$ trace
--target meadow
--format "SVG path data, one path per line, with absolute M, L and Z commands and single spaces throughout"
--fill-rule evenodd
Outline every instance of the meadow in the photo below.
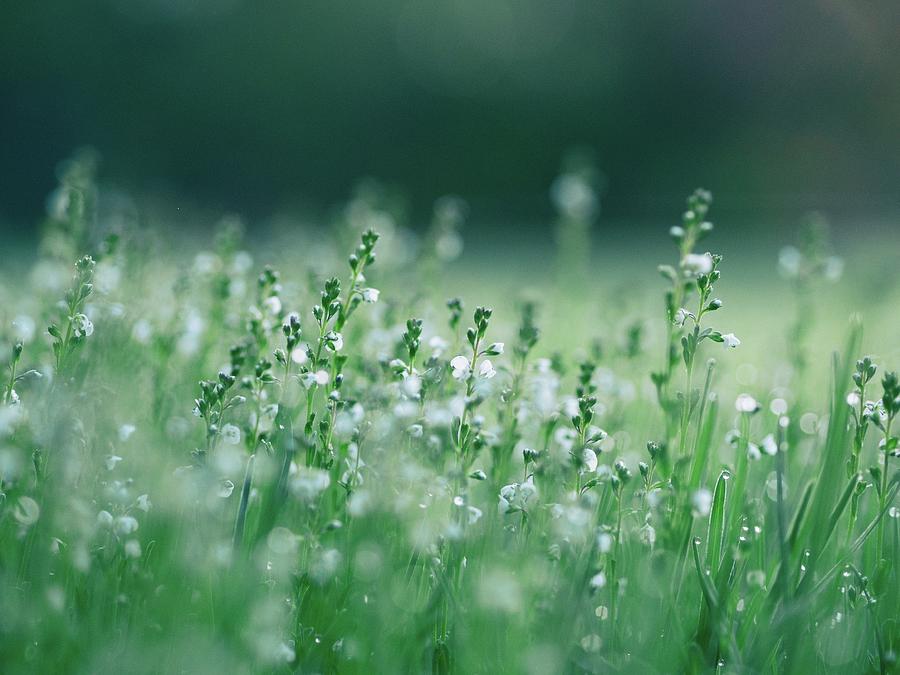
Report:
M 716 226 L 713 195 L 699 189 L 641 247 L 603 239 L 591 184 L 576 172 L 561 176 L 552 189 L 557 211 L 552 246 L 532 246 L 515 236 L 470 232 L 462 199 L 441 199 L 427 228 L 412 231 L 378 187 L 364 183 L 323 225 L 254 234 L 235 217 L 222 218 L 208 238 L 102 206 L 92 162 L 75 157 L 62 172 L 35 250 L 6 246 L 0 284 L 0 527 L 0 669 L 5 673 L 732 673 L 895 672 L 900 648 L 900 479 L 897 474 L 900 346 L 896 234 L 834 245 L 821 218 L 813 217 L 771 242 Z

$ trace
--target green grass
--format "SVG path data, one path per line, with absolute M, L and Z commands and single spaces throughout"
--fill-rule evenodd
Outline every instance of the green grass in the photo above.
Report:
M 327 231 L 305 230 L 257 242 L 226 220 L 202 252 L 185 237 L 104 217 L 88 166 L 75 162 L 62 177 L 34 264 L 2 278 L 0 316 L 9 369 L 0 394 L 0 664 L 8 673 L 268 673 L 893 672 L 900 649 L 896 445 L 898 333 L 895 240 L 850 248 L 840 281 L 822 227 L 813 223 L 778 275 L 777 250 L 747 253 L 742 237 L 722 236 L 723 257 L 692 257 L 718 245 L 706 224 L 709 196 L 696 192 L 668 249 L 665 231 L 639 249 L 589 252 L 593 209 L 561 199 L 556 250 L 536 252 L 505 240 L 453 259 L 463 211 L 446 201 L 416 245 L 375 196 L 358 194 Z

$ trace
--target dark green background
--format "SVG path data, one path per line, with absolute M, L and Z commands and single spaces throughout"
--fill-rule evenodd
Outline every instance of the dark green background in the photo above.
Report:
M 591 147 L 606 178 L 603 215 L 614 222 L 651 221 L 678 213 L 684 195 L 697 184 L 716 192 L 718 216 L 770 223 L 795 222 L 806 209 L 822 208 L 842 222 L 893 216 L 900 208 L 900 4 L 893 0 L 852 3 L 839 1 L 611 2 L 504 2 L 500 0 L 431 3 L 412 1 L 327 2 L 211 0 L 107 0 L 103 2 L 6 1 L 0 11 L 0 221 L 20 230 L 36 222 L 54 182 L 53 166 L 79 146 L 89 144 L 101 152 L 103 180 L 137 194 L 164 194 L 259 219 L 296 206 L 323 207 L 345 198 L 358 178 L 371 175 L 406 190 L 416 220 L 426 219 L 433 198 L 452 191 L 470 199 L 476 221 L 544 223 L 551 212 L 547 191 L 566 150 L 577 144 Z

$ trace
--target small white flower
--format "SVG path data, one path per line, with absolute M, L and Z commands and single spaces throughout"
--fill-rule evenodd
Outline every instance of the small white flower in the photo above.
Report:
M 603 588 L 606 584 L 606 577 L 603 572 L 599 572 L 593 576 L 590 581 L 590 586 L 595 589 Z
M 656 530 L 647 522 L 639 531 L 639 538 L 643 544 L 651 547 L 655 544 L 656 538 Z
M 779 254 L 778 266 L 782 276 L 789 279 L 798 277 L 803 260 L 801 252 L 795 247 L 791 246 L 783 247 Z
M 472 506 L 467 506 L 468 516 L 468 523 L 471 525 L 475 524 L 483 515 L 482 511 L 476 507 Z
M 333 351 L 339 351 L 344 347 L 344 342 L 342 334 L 331 330 L 326 336 L 326 346 Z
M 826 279 L 831 282 L 838 281 L 842 276 L 844 268 L 844 261 L 840 257 L 834 256 L 830 256 L 825 260 L 824 269 L 824 275 Z
M 712 270 L 713 264 L 712 256 L 708 253 L 700 254 L 694 254 L 692 253 L 685 256 L 681 264 L 684 270 L 693 275 L 700 275 L 709 273 Z
M 489 359 L 484 359 L 481 363 L 479 367 L 479 376 L 487 379 L 491 379 L 496 375 L 496 371 L 492 363 Z
M 470 367 L 470 361 L 464 356 L 460 355 L 453 358 L 450 362 L 452 370 L 452 376 L 456 379 L 460 380 L 464 379 L 468 376 Z
M 762 455 L 760 449 L 756 444 L 752 443 L 748 443 L 748 447 L 747 451 L 749 459 L 755 461 L 760 459 Z
M 676 312 L 674 318 L 674 324 L 678 326 L 683 326 L 688 318 L 693 316 L 691 312 L 685 308 L 681 306 Z
M 406 375 L 401 383 L 401 387 L 405 395 L 414 398 L 418 397 L 422 387 L 422 379 L 417 375 L 414 374 L 410 375 Z
M 365 303 L 373 304 L 379 301 L 380 290 L 373 288 L 366 288 L 361 291 L 362 298 Z
M 587 472 L 592 473 L 596 471 L 598 466 L 598 459 L 596 454 L 591 448 L 585 448 L 582 452 L 582 462 L 584 466 L 584 470 Z
M 148 512 L 152 506 L 152 503 L 149 498 L 149 494 L 142 494 L 136 499 L 137 508 L 145 512 Z
M 83 337 L 88 337 L 92 335 L 94 331 L 94 325 L 86 315 L 82 313 L 80 313 L 71 318 L 74 337 L 78 338 Z
M 605 532 L 598 533 L 597 539 L 598 549 L 601 554 L 609 553 L 612 549 L 613 542 L 613 538 L 610 534 Z
M 760 446 L 763 452 L 764 452 L 768 455 L 773 456 L 777 454 L 778 450 L 778 445 L 775 439 L 773 434 L 769 434 L 764 437 L 760 443 Z
M 280 298 L 274 295 L 265 299 L 263 303 L 266 309 L 273 315 L 277 315 L 281 312 L 282 308 L 282 304 Z
M 860 397 L 857 392 L 853 391 L 848 394 L 846 398 L 846 401 L 848 405 L 855 408 L 859 405 L 860 401 Z
M 502 515 L 508 512 L 510 508 L 510 504 L 508 498 L 504 497 L 502 491 L 501 492 L 498 503 L 498 513 Z
M 321 386 L 327 385 L 330 380 L 330 376 L 327 370 L 321 369 L 315 372 L 307 372 L 302 374 L 300 378 L 304 387 L 308 389 L 316 385 Z
M 448 342 L 441 337 L 436 335 L 429 339 L 428 344 L 432 350 L 432 354 L 435 358 L 440 357 L 449 346 Z
M 234 482 L 228 479 L 224 479 L 220 484 L 219 489 L 217 494 L 221 498 L 225 499 L 231 496 L 235 487 Z
M 307 349 L 305 345 L 301 345 L 294 348 L 291 352 L 291 361 L 296 364 L 301 365 L 305 364 L 308 360 L 308 356 Z
M 230 424 L 225 424 L 221 429 L 221 433 L 224 443 L 231 445 L 238 445 L 241 441 L 241 431 L 236 425 Z
M 120 426 L 118 434 L 120 441 L 125 442 L 132 436 L 136 429 L 136 427 L 132 424 L 124 424 Z
M 730 348 L 732 349 L 737 348 L 741 343 L 740 339 L 736 337 L 734 333 L 728 333 L 722 335 L 724 348 L 728 349 Z
M 708 489 L 702 488 L 693 493 L 692 498 L 692 504 L 695 515 L 702 517 L 708 516 L 711 509 L 713 495 Z
M 133 516 L 124 515 L 115 519 L 114 528 L 115 533 L 119 536 L 125 536 L 131 534 L 137 530 L 139 526 L 138 522 Z
M 18 499 L 13 513 L 14 517 L 21 525 L 28 526 L 32 525 L 38 521 L 41 509 L 38 503 L 30 497 L 23 495 Z
M 140 558 L 141 554 L 141 547 L 139 541 L 134 539 L 131 539 L 126 542 L 124 546 L 124 552 L 127 557 L 132 558 Z
M 735 402 L 735 407 L 738 412 L 745 413 L 753 413 L 759 410 L 759 403 L 750 394 L 742 393 L 737 398 Z
M 153 335 L 153 330 L 149 321 L 145 319 L 140 319 L 134 323 L 132 330 L 132 338 L 141 345 L 148 345 Z
M 105 510 L 101 510 L 97 515 L 97 522 L 101 527 L 108 528 L 112 526 L 114 521 L 112 514 Z
M 117 464 L 123 460 L 123 458 L 119 456 L 115 455 L 108 455 L 105 460 L 105 465 L 107 470 L 111 471 L 115 468 Z
M 30 316 L 22 314 L 17 316 L 12 322 L 13 332 L 16 337 L 24 343 L 30 342 L 34 337 L 36 329 L 36 323 Z
M 491 344 L 488 348 L 488 352 L 489 352 L 495 355 L 501 355 L 504 353 L 505 343 L 501 342 L 496 342 Z

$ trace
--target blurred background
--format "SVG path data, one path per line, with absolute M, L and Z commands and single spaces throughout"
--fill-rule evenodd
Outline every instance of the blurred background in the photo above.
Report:
M 80 2 L 10 0 L 3 4 L 0 41 L 0 225 L 5 233 L 30 239 L 44 212 L 46 197 L 57 183 L 56 165 L 84 145 L 100 154 L 100 184 L 171 210 L 180 227 L 207 226 L 225 212 L 240 212 L 251 231 L 281 214 L 320 214 L 349 197 L 360 179 L 372 176 L 396 191 L 409 226 L 426 227 L 438 196 L 460 194 L 470 205 L 470 230 L 543 240 L 555 216 L 549 189 L 573 147 L 593 162 L 600 206 L 594 226 L 614 242 L 629 243 L 645 237 L 645 226 L 676 223 L 686 195 L 699 184 L 715 193 L 714 219 L 735 233 L 784 242 L 809 209 L 827 213 L 837 239 L 895 236 L 900 203 L 900 5 L 893 0 L 847 3 L 836 0 L 643 2 L 509 2 L 501 0 L 322 2 L 219 0 L 95 0 Z

